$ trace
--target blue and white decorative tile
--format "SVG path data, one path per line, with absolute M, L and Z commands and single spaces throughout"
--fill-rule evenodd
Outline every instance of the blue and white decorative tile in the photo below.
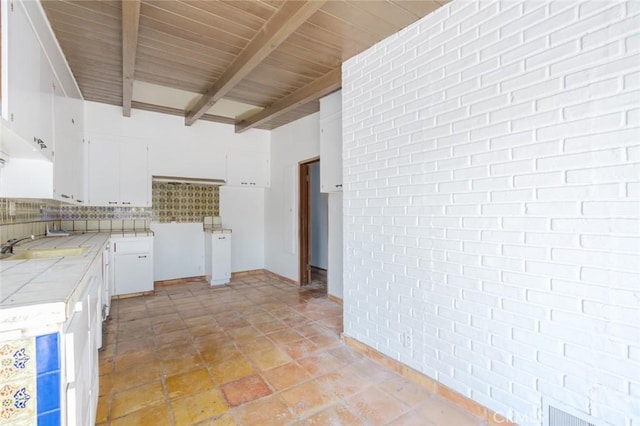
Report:
M 35 384 L 33 379 L 27 380 L 14 381 L 0 385 L 0 423 L 14 426 L 31 425 L 34 423 L 36 412 Z
M 35 375 L 36 371 L 35 367 L 36 363 L 34 339 L 30 338 L 23 339 L 0 343 L 0 383 L 5 383 L 9 381 L 15 381 L 23 379 L 32 379 Z

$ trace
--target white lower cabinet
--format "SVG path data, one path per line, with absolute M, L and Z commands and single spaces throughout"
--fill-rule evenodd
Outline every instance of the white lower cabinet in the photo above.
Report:
M 91 267 L 89 277 L 69 319 L 63 324 L 63 345 L 64 369 L 65 373 L 63 385 L 63 390 L 65 394 L 66 425 L 90 425 L 95 424 L 97 406 L 99 391 L 99 361 L 98 350 L 102 344 L 102 318 L 101 313 L 103 285 L 102 262 L 102 257 L 98 256 Z
M 205 238 L 205 271 L 207 281 L 212 285 L 222 285 L 230 282 L 231 276 L 231 233 L 227 233 L 207 232 Z
M 141 293 L 153 290 L 153 237 L 148 236 L 146 237 L 135 237 L 113 238 L 111 241 L 112 252 L 111 253 L 112 276 L 114 283 L 114 295 L 121 295 Z

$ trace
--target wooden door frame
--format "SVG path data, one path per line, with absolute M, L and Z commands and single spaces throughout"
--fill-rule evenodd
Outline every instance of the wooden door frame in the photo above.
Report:
M 310 196 L 310 165 L 320 161 L 320 157 L 318 156 L 299 162 L 298 172 L 299 178 L 298 184 L 299 188 L 299 275 L 299 282 L 301 286 L 310 283 L 311 279 L 310 274 L 310 241 L 311 237 L 310 226 L 311 221 Z

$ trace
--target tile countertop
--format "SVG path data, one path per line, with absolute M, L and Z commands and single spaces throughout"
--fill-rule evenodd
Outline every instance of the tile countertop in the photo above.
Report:
M 128 237 L 154 235 L 149 231 L 119 231 L 114 233 L 108 232 L 73 234 L 69 236 L 46 237 L 16 245 L 13 250 L 16 254 L 29 249 L 41 249 L 87 247 L 87 252 L 80 256 L 42 258 L 38 259 L 13 260 L 9 258 L 0 260 L 0 332 L 14 329 L 18 327 L 35 327 L 64 322 L 67 318 L 70 311 L 70 306 L 81 293 L 80 285 L 94 260 L 99 256 L 110 237 Z
M 204 228 L 204 232 L 215 233 L 232 233 L 232 230 L 227 228 L 212 227 L 206 226 Z

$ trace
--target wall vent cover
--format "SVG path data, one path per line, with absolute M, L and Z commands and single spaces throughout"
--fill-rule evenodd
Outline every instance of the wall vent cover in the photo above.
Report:
M 556 401 L 546 401 L 544 405 L 545 420 L 543 425 L 548 426 L 599 426 L 602 424 L 592 417 L 571 407 Z

